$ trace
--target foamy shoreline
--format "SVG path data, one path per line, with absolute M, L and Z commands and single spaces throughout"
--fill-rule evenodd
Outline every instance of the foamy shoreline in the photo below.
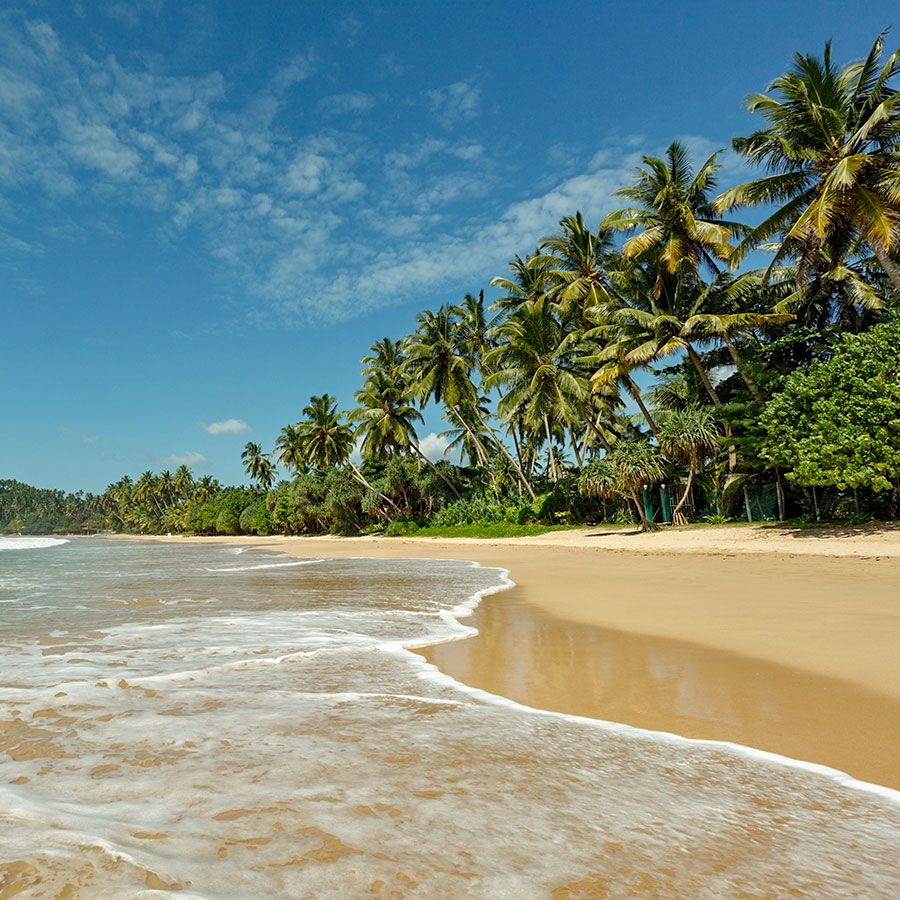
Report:
M 814 720 L 788 741 L 770 725 L 759 723 L 758 742 L 781 753 L 845 768 L 865 779 L 900 786 L 900 766 L 890 748 L 900 744 L 900 673 L 895 649 L 900 645 L 900 531 L 861 529 L 842 535 L 776 530 L 769 527 L 692 528 L 645 535 L 622 529 L 580 529 L 524 538 L 468 539 L 357 537 L 156 537 L 163 542 L 223 543 L 276 548 L 292 556 L 467 559 L 510 571 L 515 592 L 494 595 L 491 605 L 524 602 L 552 620 L 568 625 L 567 640 L 584 643 L 596 629 L 633 636 L 647 647 L 655 640 L 680 642 L 697 648 L 696 656 L 718 652 L 714 683 L 727 683 L 733 696 L 751 695 L 754 680 L 752 660 L 765 667 L 771 689 L 791 699 L 785 708 L 803 708 L 805 694 L 821 709 L 822 728 Z M 485 632 L 466 648 L 437 647 L 425 655 L 458 680 L 508 697 L 516 692 L 510 675 L 498 661 L 502 632 L 491 638 Z M 560 700 L 558 708 L 574 714 L 597 715 L 595 708 L 569 686 L 548 652 L 542 650 L 532 663 Z M 640 720 L 643 727 L 683 734 L 685 724 L 660 703 Z M 632 673 L 632 690 L 650 696 L 659 689 L 646 673 L 643 681 Z M 848 745 L 847 733 L 859 730 L 859 722 L 868 723 L 867 734 L 860 731 L 857 749 Z M 717 739 L 736 740 L 737 731 L 714 731 Z M 519 628 L 521 615 L 509 627 Z

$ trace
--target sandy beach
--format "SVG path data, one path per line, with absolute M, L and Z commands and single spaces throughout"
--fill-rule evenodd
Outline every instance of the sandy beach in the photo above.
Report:
M 469 559 L 508 570 L 516 587 L 488 598 L 468 622 L 479 629 L 477 637 L 430 647 L 423 654 L 442 670 L 462 681 L 529 705 L 699 738 L 731 741 L 837 768 L 859 779 L 900 788 L 900 662 L 900 531 L 859 528 L 844 532 L 817 530 L 800 532 L 748 526 L 676 530 L 650 535 L 604 528 L 555 532 L 536 537 L 492 540 L 364 537 L 175 538 L 171 541 L 221 541 L 274 546 L 294 556 Z

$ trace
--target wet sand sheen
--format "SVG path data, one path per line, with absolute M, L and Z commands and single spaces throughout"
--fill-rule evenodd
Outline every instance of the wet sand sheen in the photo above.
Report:
M 477 636 L 421 649 L 424 658 L 459 681 L 534 707 L 674 733 L 693 738 L 729 741 L 836 768 L 858 779 L 900 789 L 900 704 L 849 683 L 691 643 L 622 632 L 556 617 L 528 602 L 519 587 L 487 598 L 467 622 L 479 629 Z

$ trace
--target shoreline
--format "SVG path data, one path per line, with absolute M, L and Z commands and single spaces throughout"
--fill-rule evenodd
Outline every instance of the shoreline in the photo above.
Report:
M 718 529 L 644 536 L 629 550 L 614 545 L 628 541 L 628 532 L 597 538 L 597 530 L 555 532 L 525 539 L 277 537 L 149 538 L 156 541 L 240 544 L 278 549 L 292 556 L 350 556 L 463 559 L 508 570 L 515 586 L 487 597 L 464 623 L 479 628 L 477 636 L 418 649 L 427 660 L 458 681 L 529 706 L 708 740 L 723 740 L 838 769 L 860 780 L 900 789 L 900 765 L 894 749 L 900 744 L 900 681 L 896 653 L 900 635 L 900 533 L 854 537 L 849 545 L 840 537 L 801 542 L 802 550 L 787 555 L 781 547 L 793 539 L 744 526 L 722 538 Z M 671 538 L 648 550 L 657 536 Z

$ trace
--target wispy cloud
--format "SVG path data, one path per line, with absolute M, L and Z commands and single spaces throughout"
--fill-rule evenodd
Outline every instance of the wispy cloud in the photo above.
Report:
M 186 451 L 180 454 L 173 454 L 166 456 L 155 457 L 155 461 L 157 465 L 166 467 L 186 465 L 189 466 L 195 466 L 206 465 L 209 461 L 203 454 L 190 451 Z
M 230 434 L 235 435 L 244 433 L 250 430 L 250 426 L 244 421 L 240 419 L 231 418 L 224 420 L 205 424 L 201 423 L 201 427 L 209 434 L 215 436 L 226 434 Z
M 481 87 L 473 80 L 455 82 L 445 87 L 425 92 L 425 101 L 441 124 L 448 128 L 463 122 L 469 121 L 479 115 L 481 110 Z
M 514 253 L 526 252 L 564 216 L 581 210 L 592 224 L 617 204 L 610 193 L 628 180 L 642 150 L 661 151 L 634 138 L 611 143 L 591 159 L 587 147 L 574 164 L 559 166 L 556 177 L 509 202 L 503 148 L 447 131 L 480 115 L 483 91 L 474 77 L 421 94 L 417 85 L 405 97 L 404 115 L 419 117 L 399 146 L 394 132 L 362 126 L 363 115 L 337 117 L 338 112 L 364 113 L 373 98 L 359 92 L 334 93 L 320 102 L 330 127 L 297 125 L 309 105 L 298 86 L 317 76 L 316 56 L 303 51 L 275 66 L 261 89 L 237 103 L 240 90 L 219 72 L 170 73 L 160 63 L 125 63 L 111 55 L 97 58 L 59 36 L 48 23 L 0 12 L 0 189 L 5 199 L 2 249 L 23 259 L 43 239 L 65 240 L 58 223 L 69 223 L 73 239 L 83 240 L 133 211 L 143 215 L 162 243 L 195 248 L 216 264 L 224 302 L 236 299 L 254 321 L 337 321 L 434 292 L 454 292 L 500 273 Z M 24 235 L 7 224 L 29 220 L 37 203 L 53 213 Z M 550 156 L 564 164 L 567 154 L 559 149 Z M 702 152 L 704 138 L 695 137 L 691 147 Z
M 350 92 L 341 94 L 336 94 L 325 97 L 318 104 L 320 110 L 327 115 L 338 115 L 367 112 L 375 105 L 375 98 L 368 94 L 360 92 Z

